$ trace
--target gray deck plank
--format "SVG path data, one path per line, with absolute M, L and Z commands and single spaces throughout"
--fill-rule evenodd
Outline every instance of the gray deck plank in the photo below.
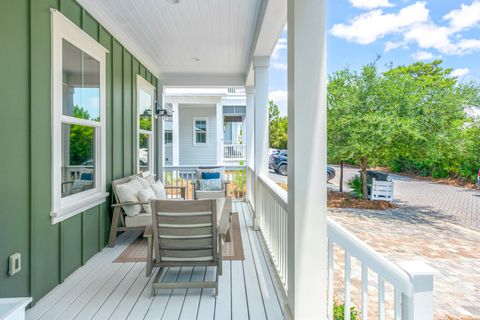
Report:
M 245 284 L 249 315 L 250 319 L 260 320 L 266 318 L 265 308 L 257 274 L 255 263 L 249 238 L 247 228 L 251 228 L 253 226 L 247 226 L 242 215 L 250 213 L 244 212 L 241 204 L 236 202 L 234 205 L 235 211 L 239 213 L 240 226 L 241 230 L 246 230 L 242 236 L 242 242 L 244 250 L 245 259 L 243 262 Z
M 162 318 L 167 320 L 172 319 L 179 319 L 180 315 L 186 295 L 188 289 L 174 289 L 171 293 L 169 300 Z M 177 278 L 177 282 L 188 282 L 191 280 L 193 269 L 193 267 L 182 267 L 179 274 Z
M 210 320 L 214 319 L 215 313 L 215 308 L 217 303 L 217 299 L 215 299 L 214 294 L 214 289 L 207 288 L 202 290 L 199 307 L 198 309 L 197 320 Z M 211 267 L 207 267 L 205 274 L 205 281 L 213 281 L 215 278 L 215 268 Z M 219 293 L 220 295 L 221 290 L 220 288 Z M 223 265 L 225 266 L 226 261 Z
M 196 319 L 199 307 L 200 300 L 202 291 L 202 289 L 196 288 L 188 288 L 187 292 L 183 306 L 181 311 L 180 320 L 187 320 Z M 204 281 L 205 275 L 205 267 L 194 267 L 191 279 L 192 282 L 200 282 Z
M 231 319 L 231 273 L 231 261 L 223 261 L 222 270 L 222 276 L 219 277 L 219 290 L 218 295 L 216 300 L 215 311 L 215 319 Z
M 243 214 L 241 215 L 243 218 L 247 227 L 247 233 L 250 240 L 251 247 L 252 249 L 253 259 L 255 263 L 260 287 L 262 294 L 266 312 L 268 319 L 283 319 L 283 311 L 269 270 L 267 264 L 266 258 L 262 250 L 259 238 L 259 233 L 253 230 L 253 222 L 251 216 L 250 209 L 247 203 L 241 203 Z
M 157 290 L 154 298 L 151 298 L 152 302 L 148 310 L 143 319 L 161 319 L 164 313 L 169 302 L 172 290 L 161 289 Z M 163 281 L 171 282 L 175 282 L 179 276 L 181 268 L 174 267 L 166 269 Z M 150 295 L 151 286 L 149 284 L 148 291 Z M 158 269 L 155 269 L 155 275 L 156 273 Z

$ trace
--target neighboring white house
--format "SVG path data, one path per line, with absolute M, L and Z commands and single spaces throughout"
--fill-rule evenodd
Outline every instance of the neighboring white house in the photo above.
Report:
M 238 164 L 245 160 L 246 147 L 245 131 L 246 99 L 244 89 L 232 88 L 166 88 L 165 93 L 165 103 L 170 106 L 173 111 L 172 117 L 164 119 L 164 136 L 165 142 L 164 157 L 165 165 L 184 166 Z

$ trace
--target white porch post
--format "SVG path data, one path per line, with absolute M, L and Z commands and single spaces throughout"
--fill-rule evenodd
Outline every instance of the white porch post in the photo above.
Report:
M 172 105 L 173 112 L 172 119 L 172 165 L 174 166 L 178 166 L 179 164 L 179 110 L 178 103 L 174 102 Z
M 245 120 L 246 124 L 244 128 L 243 134 L 245 138 L 246 150 L 246 154 L 245 158 L 246 160 L 247 170 L 254 170 L 254 91 L 255 93 L 254 87 L 250 86 L 246 86 L 246 118 Z M 254 204 L 254 181 L 252 181 L 250 174 L 247 174 L 247 195 L 248 199 L 253 206 Z
M 268 101 L 269 79 L 269 63 L 270 57 L 264 56 L 259 57 L 254 57 L 253 61 L 254 73 L 255 94 L 254 97 L 254 152 L 255 174 L 255 192 L 257 192 L 258 178 L 260 175 L 268 173 L 268 142 L 269 138 L 268 131 Z M 255 208 L 254 227 L 257 231 L 259 227 L 259 218 L 262 214 L 261 209 L 261 205 L 257 202 L 260 201 L 260 197 L 255 196 Z
M 288 104 L 289 134 L 288 153 L 289 157 L 288 194 L 288 237 L 289 241 L 288 254 L 288 302 L 291 314 L 296 319 L 327 319 L 327 247 L 326 202 L 327 191 L 326 174 L 326 86 L 327 82 L 326 61 L 326 0 L 288 0 Z
M 216 133 L 217 141 L 216 140 L 217 148 L 217 164 L 219 165 L 223 163 L 223 156 L 224 148 L 223 143 L 224 139 L 223 125 L 224 121 L 223 116 L 223 105 L 220 101 L 216 106 L 216 127 L 217 135 Z

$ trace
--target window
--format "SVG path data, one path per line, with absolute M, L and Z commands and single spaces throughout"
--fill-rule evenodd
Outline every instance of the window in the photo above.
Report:
M 193 127 L 194 125 L 193 136 L 194 145 L 207 145 L 208 143 L 208 118 L 194 118 Z
M 52 131 L 52 223 L 56 223 L 104 202 L 107 195 L 105 190 L 105 61 L 106 49 L 85 33 L 56 10 L 52 10 L 52 72 L 53 82 L 52 86 L 53 94 Z
M 165 119 L 164 122 L 164 143 L 167 144 L 172 144 L 173 142 L 173 135 L 172 120 L 170 119 Z
M 138 172 L 153 173 L 153 156 L 154 154 L 153 149 L 154 145 L 153 141 L 154 133 L 154 112 L 153 112 L 155 88 L 141 76 L 137 76 L 137 103 L 138 119 L 137 124 L 138 140 L 138 150 L 137 154 Z

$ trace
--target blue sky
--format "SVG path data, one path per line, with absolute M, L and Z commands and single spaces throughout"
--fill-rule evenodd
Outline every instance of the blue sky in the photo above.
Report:
M 460 81 L 479 80 L 480 73 L 480 0 L 431 0 L 427 1 L 405 0 L 328 0 L 328 73 L 348 67 L 357 70 L 364 64 L 374 61 L 378 55 L 382 56 L 377 65 L 383 70 L 385 65 L 391 62 L 395 65 L 409 64 L 418 61 L 428 62 L 438 58 L 444 60 L 444 66 L 454 68 L 454 75 L 458 76 Z M 286 66 L 286 45 L 287 31 L 285 30 L 281 35 L 271 59 L 270 76 L 270 98 L 278 104 L 282 114 L 286 114 L 287 81 Z

